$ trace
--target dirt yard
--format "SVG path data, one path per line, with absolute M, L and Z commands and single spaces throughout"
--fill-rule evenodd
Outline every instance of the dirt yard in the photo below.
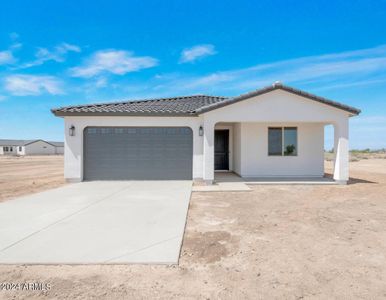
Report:
M 314 299 L 384 299 L 386 295 L 386 159 L 369 159 L 351 163 L 351 180 L 348 186 L 254 186 L 251 192 L 211 193 L 193 193 L 179 266 L 116 265 L 70 266 L 0 266 L 0 282 L 44 282 L 51 284 L 51 289 L 45 292 L 31 291 L 0 291 L 0 298 L 25 299 L 49 298 L 72 299 L 149 299 Z
M 0 202 L 20 196 L 60 186 L 64 184 L 63 173 L 63 156 L 55 155 L 50 156 L 19 156 L 0 156 Z

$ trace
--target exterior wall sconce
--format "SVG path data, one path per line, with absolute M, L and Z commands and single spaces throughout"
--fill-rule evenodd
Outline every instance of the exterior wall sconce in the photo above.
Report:
M 73 125 L 72 124 L 69 128 L 69 136 L 75 136 L 75 126 Z
M 202 126 L 200 126 L 199 129 L 199 136 L 203 136 L 204 132 L 204 130 Z

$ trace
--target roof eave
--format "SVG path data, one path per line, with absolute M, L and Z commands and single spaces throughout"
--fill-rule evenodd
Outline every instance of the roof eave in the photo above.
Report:
M 199 115 L 198 114 L 194 112 L 188 113 L 151 113 L 153 112 L 144 113 L 118 112 L 68 112 L 56 111 L 52 111 L 53 114 L 58 117 L 65 117 L 72 116 L 76 117 L 91 116 L 121 116 L 142 117 L 196 117 Z
M 207 112 L 239 102 L 253 97 L 258 96 L 280 89 L 296 95 L 311 99 L 320 103 L 334 107 L 338 109 L 343 110 L 351 114 L 351 116 L 355 116 L 360 114 L 361 110 L 356 108 L 345 105 L 328 99 L 311 94 L 304 92 L 300 90 L 285 86 L 281 84 L 274 84 L 274 85 L 251 92 L 237 96 L 233 98 L 228 101 L 220 102 L 201 108 L 196 111 L 199 115 Z
M 36 139 L 38 140 L 34 140 L 27 143 L 22 146 L 26 146 L 40 141 L 48 144 L 55 147 L 55 145 L 51 143 L 41 139 Z
M 332 100 L 312 94 L 290 87 L 284 85 L 280 85 L 276 88 L 284 90 L 293 94 L 297 95 L 314 100 L 320 103 L 331 106 L 344 111 L 348 112 L 353 115 L 359 115 L 361 112 L 361 110 Z

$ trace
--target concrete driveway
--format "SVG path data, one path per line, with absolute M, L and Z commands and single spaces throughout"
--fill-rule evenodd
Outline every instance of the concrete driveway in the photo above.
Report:
M 0 263 L 53 264 L 61 263 L 70 264 L 105 263 L 156 263 L 177 264 L 183 236 L 192 185 L 191 181 L 120 181 L 102 182 L 98 181 L 72 184 L 63 187 L 0 203 Z

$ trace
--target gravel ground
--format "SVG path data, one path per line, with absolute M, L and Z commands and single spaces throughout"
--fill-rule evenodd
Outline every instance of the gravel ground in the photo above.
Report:
M 166 299 L 365 299 L 385 299 L 386 292 L 386 159 L 368 159 L 351 163 L 351 180 L 348 186 L 254 186 L 250 192 L 204 193 L 193 193 L 191 201 L 179 266 L 119 265 L 68 266 L 63 265 L 45 266 L 0 266 L 0 282 L 42 282 L 50 284 L 51 289 L 47 291 L 0 291 L 0 298 L 25 299 L 55 298 L 68 299 L 141 299 L 145 298 Z

